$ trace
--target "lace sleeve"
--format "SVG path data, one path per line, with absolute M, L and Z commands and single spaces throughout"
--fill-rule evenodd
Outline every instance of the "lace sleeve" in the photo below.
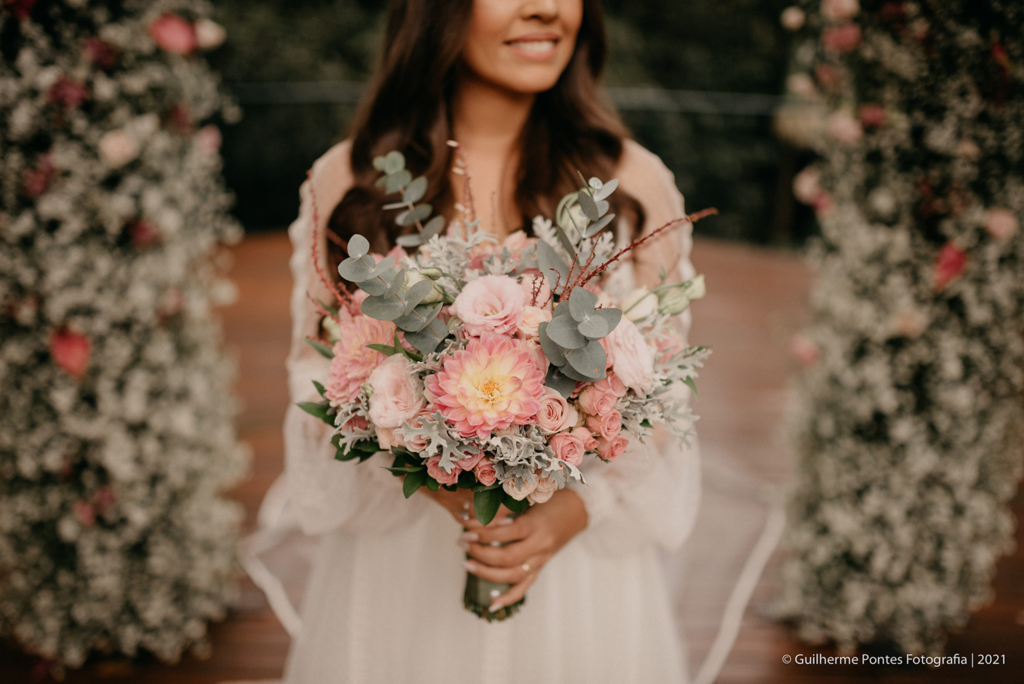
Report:
M 594 463 L 586 472 L 587 485 L 572 485 L 584 502 L 588 513 L 588 528 L 580 537 L 593 549 L 607 554 L 629 553 L 652 543 L 670 550 L 681 545 L 693 528 L 700 497 L 700 461 L 696 437 L 687 448 L 662 430 L 656 430 L 647 447 L 635 444 L 613 464 Z M 645 234 L 685 214 L 684 203 L 671 173 L 656 156 L 632 142 L 627 145 L 619 175 L 621 187 L 639 200 L 645 212 Z M 692 244 L 692 224 L 686 223 L 653 239 L 638 250 L 632 261 L 623 266 L 623 279 L 630 285 L 656 285 L 663 268 L 670 281 L 686 280 L 696 276 L 689 257 Z M 691 324 L 691 313 L 687 311 L 675 319 L 685 343 Z
M 424 500 L 417 496 L 406 502 L 401 491 L 401 482 L 379 466 L 391 465 L 380 455 L 362 464 L 344 463 L 335 460 L 328 426 L 299 409 L 296 403 L 320 399 L 311 381 L 326 378 L 329 362 L 305 343 L 305 338 L 317 336 L 320 324 L 320 314 L 308 294 L 324 302 L 330 301 L 330 292 L 320 279 L 312 262 L 312 241 L 314 237 L 312 188 L 315 188 L 320 224 L 316 230 L 323 269 L 326 262 L 325 226 L 330 207 L 334 207 L 351 184 L 347 143 L 342 143 L 331 150 L 314 165 L 310 180 L 305 181 L 300 191 L 302 201 L 299 217 L 288 229 L 293 248 L 290 264 L 294 282 L 291 300 L 292 326 L 291 348 L 287 361 L 290 396 L 291 401 L 284 422 L 285 472 L 290 500 L 294 505 L 304 532 L 318 534 L 343 526 L 352 530 L 385 530 L 407 523 L 421 513 Z

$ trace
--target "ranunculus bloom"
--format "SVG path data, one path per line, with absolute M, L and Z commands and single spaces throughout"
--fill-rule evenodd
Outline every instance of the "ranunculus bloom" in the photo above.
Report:
M 546 433 L 553 433 L 562 431 L 575 424 L 578 417 L 577 411 L 555 390 L 549 387 L 544 387 L 542 396 L 540 400 L 540 408 L 537 414 L 537 425 Z
M 84 102 L 89 96 L 88 88 L 83 84 L 65 77 L 61 77 L 50 88 L 47 94 L 47 101 L 60 107 L 66 110 L 70 110 L 76 108 Z
M 821 7 L 821 14 L 826 20 L 835 22 L 848 20 L 857 15 L 860 10 L 859 0 L 822 0 Z
M 854 144 L 863 137 L 863 127 L 858 121 L 848 114 L 844 112 L 835 112 L 827 118 L 827 128 L 831 137 L 841 143 L 848 145 Z
M 524 307 L 522 319 L 517 329 L 517 335 L 522 339 L 533 338 L 537 338 L 539 335 L 538 327 L 541 322 L 550 322 L 552 319 L 552 313 L 544 309 L 533 306 Z
M 89 363 L 91 352 L 91 343 L 88 337 L 77 332 L 64 328 L 53 331 L 49 343 L 49 349 L 51 357 L 57 366 L 76 379 L 81 378 L 85 373 Z
M 486 439 L 493 431 L 511 426 L 530 424 L 540 409 L 544 386 L 544 375 L 518 340 L 498 335 L 485 335 L 478 339 L 471 339 L 466 348 L 444 358 L 442 370 L 426 379 L 427 387 L 438 408 L 463 436 L 477 435 L 481 439 Z
M 848 53 L 857 48 L 861 41 L 861 28 L 856 24 L 851 22 L 835 26 L 830 26 L 825 28 L 822 33 L 822 42 L 826 49 L 839 53 Z
M 541 504 L 547 502 L 553 495 L 558 488 L 557 483 L 552 480 L 546 479 L 539 479 L 537 485 L 528 497 L 531 504 Z
M 138 249 L 143 249 L 153 245 L 159 243 L 162 237 L 160 231 L 150 222 L 144 220 L 140 220 L 131 224 L 128 229 L 131 241 L 133 246 Z
M 653 353 L 635 324 L 627 318 L 623 318 L 612 332 L 600 341 L 606 352 L 611 368 L 626 387 L 633 389 L 644 396 L 652 390 L 654 360 Z
M 194 31 L 196 46 L 202 50 L 209 50 L 220 46 L 226 38 L 226 31 L 223 26 L 209 19 L 203 18 L 195 22 L 194 27 Z
M 521 487 L 517 486 L 516 479 L 513 477 L 502 483 L 503 490 L 518 502 L 528 497 L 538 487 L 539 478 L 534 477 L 532 482 L 528 481 L 524 481 Z
M 496 473 L 493 462 L 491 459 L 485 457 L 479 461 L 474 469 L 474 473 L 478 481 L 485 486 L 490 486 L 496 482 Z
M 966 269 L 968 261 L 966 253 L 950 241 L 941 248 L 937 256 L 935 264 L 934 290 L 941 291 L 953 282 L 960 278 Z
M 502 335 L 509 335 L 515 332 L 522 321 L 527 298 L 515 280 L 507 276 L 487 275 L 470 282 L 456 298 L 451 307 L 452 312 L 463 321 L 466 332 L 474 337 L 492 333 Z
M 354 399 L 372 372 L 386 357 L 378 351 L 367 348 L 367 344 L 393 344 L 396 327 L 394 323 L 376 320 L 363 315 L 357 315 L 348 320 L 342 319 L 340 340 L 332 347 L 334 357 L 331 362 L 325 392 L 325 396 L 334 408 Z
M 790 345 L 791 354 L 802 364 L 806 366 L 811 366 L 816 364 L 820 357 L 820 353 L 816 344 L 804 335 L 798 334 L 793 336 Z
M 610 391 L 597 388 L 592 385 L 585 388 L 579 395 L 579 406 L 586 413 L 592 416 L 605 414 L 614 409 L 617 397 Z
M 374 369 L 366 382 L 373 389 L 369 401 L 369 418 L 375 426 L 393 429 L 400 427 L 408 420 L 413 418 L 424 405 L 424 399 L 416 387 L 408 372 L 409 360 L 402 354 L 396 354 L 389 357 Z
M 591 432 L 599 435 L 606 440 L 611 440 L 620 433 L 621 429 L 622 416 L 618 410 L 612 410 L 607 413 L 601 415 L 588 417 L 587 422 L 587 427 Z
M 187 55 L 194 51 L 197 46 L 195 29 L 192 24 L 180 16 L 172 13 L 165 13 L 151 23 L 148 28 L 148 33 L 151 39 L 162 49 L 172 54 Z
M 860 121 L 863 126 L 877 128 L 884 126 L 887 119 L 886 111 L 881 105 L 868 103 L 860 105 L 858 113 Z
M 100 156 L 110 167 L 117 168 L 121 167 L 135 159 L 140 151 L 138 143 L 133 135 L 123 130 L 114 130 L 106 133 L 101 137 L 98 146 Z
M 457 465 L 453 465 L 451 472 L 445 471 L 440 465 L 441 456 L 434 456 L 427 460 L 427 473 L 442 485 L 454 485 L 457 483 L 462 471 Z
M 1012 236 L 1016 231 L 1018 227 L 1018 219 L 1012 212 L 1004 208 L 992 208 L 987 211 L 985 215 L 985 229 L 991 236 L 999 240 L 1005 240 Z
M 586 449 L 585 442 L 581 435 L 574 431 L 569 433 L 560 433 L 553 436 L 550 441 L 549 445 L 554 453 L 555 457 L 572 465 L 579 466 L 582 462 Z
M 607 461 L 614 461 L 623 453 L 628 445 L 628 438 L 622 435 L 619 435 L 610 440 L 599 439 L 597 450 L 600 457 Z

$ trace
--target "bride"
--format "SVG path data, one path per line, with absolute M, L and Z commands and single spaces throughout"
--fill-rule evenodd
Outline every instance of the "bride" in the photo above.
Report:
M 597 85 L 607 50 L 600 0 L 392 0 L 382 58 L 350 136 L 318 159 L 302 192 L 302 212 L 289 231 L 294 247 L 293 336 L 288 365 L 292 404 L 285 421 L 287 497 L 304 533 L 320 537 L 301 609 L 301 624 L 287 662 L 285 680 L 288 684 L 487 683 L 672 683 L 686 681 L 685 664 L 658 551 L 681 546 L 693 524 L 700 492 L 698 454 L 667 439 L 650 449 L 632 448 L 609 470 L 599 463 L 585 471 L 587 484 L 562 490 L 514 520 L 500 516 L 486 528 L 467 516 L 464 494 L 422 490 L 406 502 L 399 481 L 381 468 L 335 462 L 326 427 L 294 406 L 316 398 L 311 379 L 327 376 L 327 363 L 303 342 L 321 334 L 321 320 L 308 295 L 328 301 L 311 263 L 312 240 L 318 240 L 323 271 L 334 274 L 348 237 L 363 233 L 382 254 L 393 246 L 397 229 L 376 188 L 372 157 L 395 148 L 403 152 L 412 171 L 430 178 L 430 202 L 450 218 L 475 209 L 483 227 L 500 238 L 529 227 L 534 214 L 552 215 L 559 198 L 578 187 L 578 174 L 621 180 L 616 198 L 617 238 L 621 244 L 684 215 L 683 201 L 666 166 L 630 138 Z M 647 243 L 602 285 L 621 297 L 637 285 L 655 285 L 664 271 L 671 282 L 692 278 L 690 224 Z M 527 594 L 526 606 L 512 618 L 489 624 L 464 609 L 461 600 L 466 571 L 514 587 L 494 604 L 507 606 Z M 472 179 L 469 196 L 455 161 L 448 139 L 458 140 Z M 680 318 L 684 334 L 689 325 L 688 312 Z

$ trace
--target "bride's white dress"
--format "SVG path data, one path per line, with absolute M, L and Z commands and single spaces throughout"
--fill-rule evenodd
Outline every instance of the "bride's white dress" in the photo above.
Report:
M 291 402 L 285 422 L 284 498 L 305 534 L 319 537 L 300 613 L 285 620 L 295 637 L 285 671 L 286 684 L 529 684 L 675 683 L 687 681 L 686 665 L 658 550 L 679 548 L 693 526 L 700 495 L 700 469 L 697 447 L 628 451 L 611 467 L 592 462 L 585 470 L 588 485 L 576 488 L 587 508 L 589 526 L 543 567 L 522 611 L 505 622 L 487 623 L 463 609 L 464 554 L 456 544 L 461 528 L 446 511 L 420 493 L 406 501 L 397 480 L 375 459 L 360 465 L 336 462 L 326 426 L 293 405 L 317 398 L 311 380 L 326 377 L 327 363 L 302 341 L 316 333 L 319 317 L 306 292 L 325 300 L 327 295 L 310 263 L 314 224 L 311 182 L 319 211 L 320 255 L 325 254 L 324 226 L 331 211 L 351 184 L 348 143 L 340 143 L 318 161 L 302 191 L 302 212 L 289 231 L 295 250 L 290 264 L 294 275 L 292 348 L 288 361 Z M 670 173 L 657 157 L 634 142 L 627 142 L 618 173 L 621 189 L 640 200 L 649 230 L 684 215 L 684 204 Z M 645 254 L 646 261 L 624 263 L 606 286 L 620 295 L 629 291 L 637 281 L 654 281 L 661 266 L 676 278 L 692 278 L 689 224 Z M 684 334 L 689 328 L 689 313 L 681 317 Z M 620 226 L 620 241 L 625 239 L 626 226 Z

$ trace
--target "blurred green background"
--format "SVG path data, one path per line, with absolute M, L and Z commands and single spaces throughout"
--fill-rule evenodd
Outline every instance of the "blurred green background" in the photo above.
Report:
M 722 215 L 697 224 L 698 233 L 764 244 L 799 244 L 814 230 L 814 222 L 807 209 L 793 203 L 790 185 L 793 173 L 803 165 L 801 154 L 780 142 L 773 132 L 771 113 L 782 92 L 789 62 L 790 36 L 779 24 L 779 14 L 792 0 L 605 0 L 612 51 L 606 81 L 634 136 L 672 168 L 690 211 L 716 205 Z M 237 198 L 235 214 L 250 231 L 282 229 L 294 219 L 298 208 L 298 188 L 312 162 L 344 134 L 359 91 L 358 87 L 371 73 L 383 31 L 385 3 L 378 0 L 218 0 L 215 18 L 228 29 L 228 41 L 209 57 L 244 108 L 243 121 L 224 130 L 225 175 Z

